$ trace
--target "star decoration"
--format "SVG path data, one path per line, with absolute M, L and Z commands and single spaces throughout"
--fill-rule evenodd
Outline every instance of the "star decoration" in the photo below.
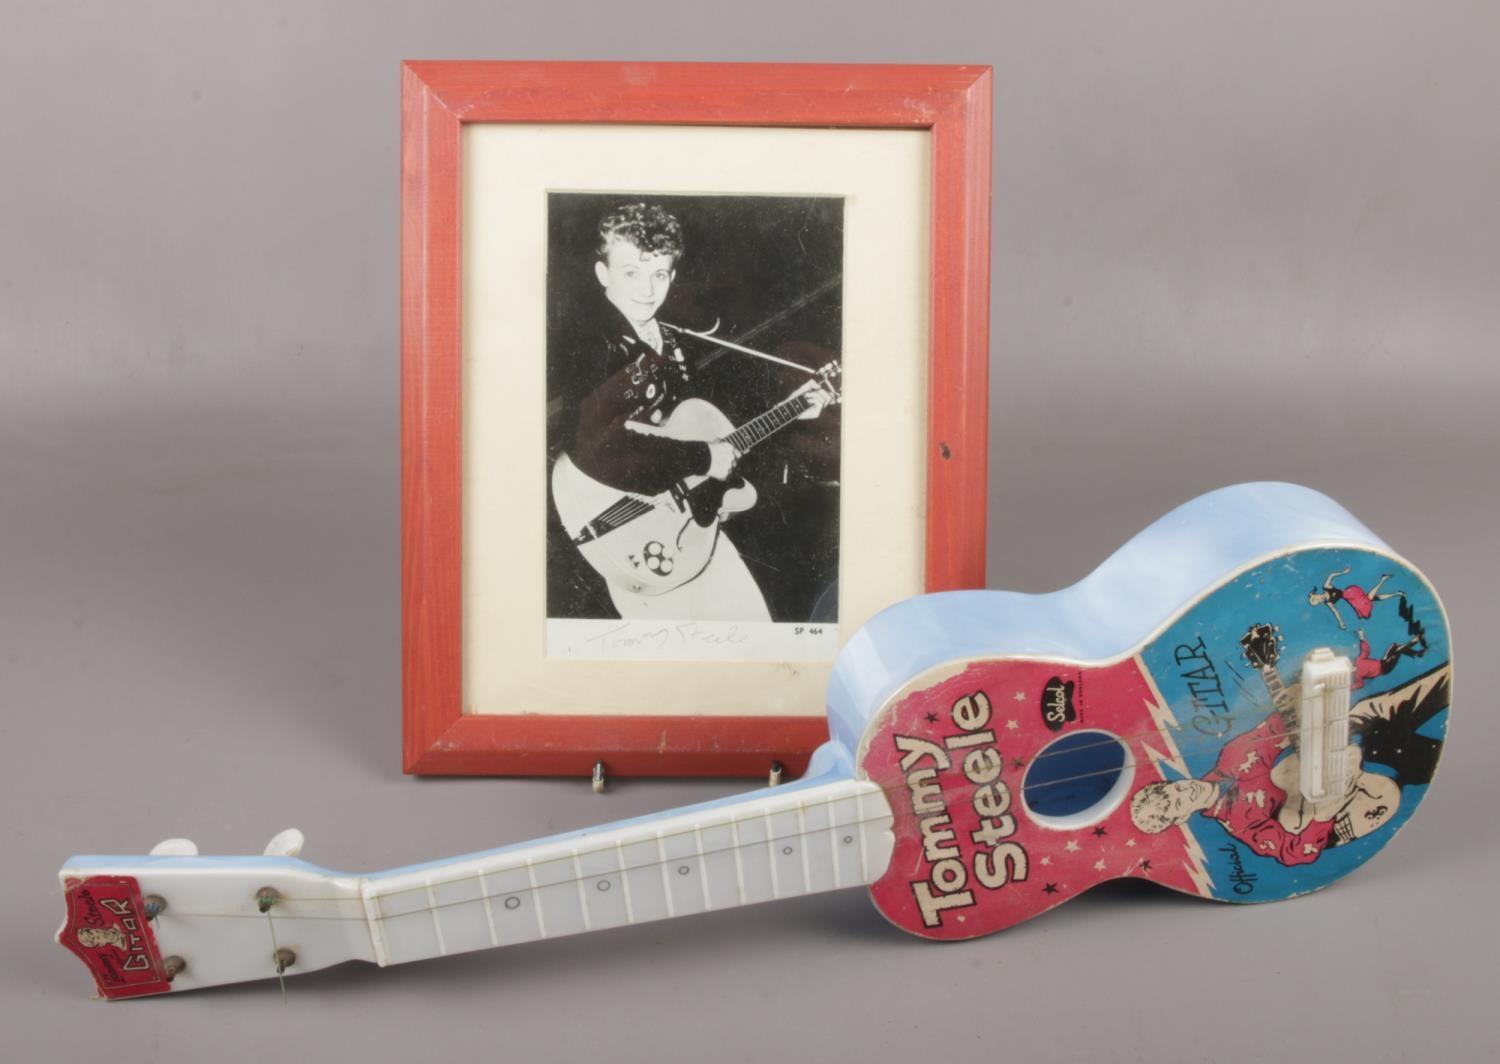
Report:
M 1102 837 L 1107 834 L 1107 830 L 1102 824 L 1093 828 L 1093 835 L 1096 837 Z
M 1040 864 L 1044 866 L 1049 866 L 1051 863 L 1051 855 L 1043 855 L 1040 860 Z
M 928 711 L 925 716 L 926 721 L 930 723 L 936 723 L 938 719 L 937 713 Z
M 1080 847 L 1076 840 L 1069 840 L 1064 847 L 1067 852 L 1078 852 Z
M 1102 859 L 1095 862 L 1093 866 L 1097 871 L 1105 871 L 1105 863 Z
M 1050 895 L 1058 893 L 1058 886 L 1054 883 L 1046 883 L 1043 889 L 1045 893 Z
M 1014 769 L 1019 769 L 1023 767 L 1025 763 L 1023 758 L 1016 757 L 1011 760 L 1011 767 Z
M 1016 730 L 1019 726 L 1018 721 L 1014 719 L 1009 719 L 1006 723 L 1007 730 Z
M 1125 845 L 1132 848 L 1136 846 L 1136 842 L 1134 838 L 1128 838 Z
M 1013 699 L 1018 702 L 1024 702 L 1026 697 L 1023 691 L 1018 690 L 1013 694 Z
M 1151 861 L 1148 859 L 1142 859 L 1140 862 L 1140 868 L 1144 871 L 1149 871 L 1151 868 Z

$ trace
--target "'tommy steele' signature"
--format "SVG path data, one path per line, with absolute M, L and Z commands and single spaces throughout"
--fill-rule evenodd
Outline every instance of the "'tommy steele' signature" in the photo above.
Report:
M 673 645 L 739 646 L 749 644 L 750 634 L 740 630 L 738 625 L 732 624 L 726 629 L 705 626 L 694 622 L 685 622 L 643 629 L 638 622 L 627 622 L 599 634 L 588 637 L 586 642 L 608 650 L 647 648 L 658 651 Z

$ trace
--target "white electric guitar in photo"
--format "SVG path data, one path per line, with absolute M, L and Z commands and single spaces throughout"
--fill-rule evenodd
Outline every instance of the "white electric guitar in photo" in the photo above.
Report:
M 721 521 L 728 515 L 749 509 L 757 499 L 755 488 L 741 476 L 719 481 L 704 475 L 690 475 L 654 497 L 623 492 L 586 475 L 565 453 L 555 461 L 551 477 L 552 496 L 563 527 L 588 563 L 607 581 L 633 594 L 652 596 L 674 590 L 701 574 L 712 559 Z M 702 442 L 725 441 L 741 456 L 815 408 L 840 401 L 838 362 L 829 362 L 786 399 L 737 428 L 714 404 L 700 399 L 684 399 L 660 425 L 635 425 L 635 431 L 676 440 Z

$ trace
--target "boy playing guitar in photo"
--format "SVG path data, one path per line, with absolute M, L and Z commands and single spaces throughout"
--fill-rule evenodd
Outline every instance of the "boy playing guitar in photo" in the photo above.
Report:
M 754 504 L 754 490 L 733 472 L 744 450 L 790 420 L 816 418 L 833 395 L 820 375 L 756 422 L 775 416 L 762 434 L 747 434 L 753 423 L 738 430 L 709 403 L 694 397 L 694 373 L 679 342 L 682 330 L 659 322 L 656 315 L 672 285 L 684 251 L 683 228 L 674 216 L 656 205 L 637 203 L 619 207 L 601 219 L 593 272 L 608 306 L 603 327 L 574 353 L 570 385 L 578 397 L 576 426 L 553 470 L 553 499 L 572 542 L 605 578 L 612 604 L 623 619 L 771 621 L 764 596 L 732 541 L 717 526 L 723 514 Z

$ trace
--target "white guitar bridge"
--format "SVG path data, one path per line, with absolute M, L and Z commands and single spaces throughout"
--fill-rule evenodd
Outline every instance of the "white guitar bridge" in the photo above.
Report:
M 1299 717 L 1300 787 L 1304 799 L 1314 802 L 1321 802 L 1344 794 L 1348 784 L 1348 760 L 1350 693 L 1352 665 L 1348 658 L 1335 655 L 1331 648 L 1321 647 L 1311 652 L 1304 663 L 1300 679 L 1301 695 Z

